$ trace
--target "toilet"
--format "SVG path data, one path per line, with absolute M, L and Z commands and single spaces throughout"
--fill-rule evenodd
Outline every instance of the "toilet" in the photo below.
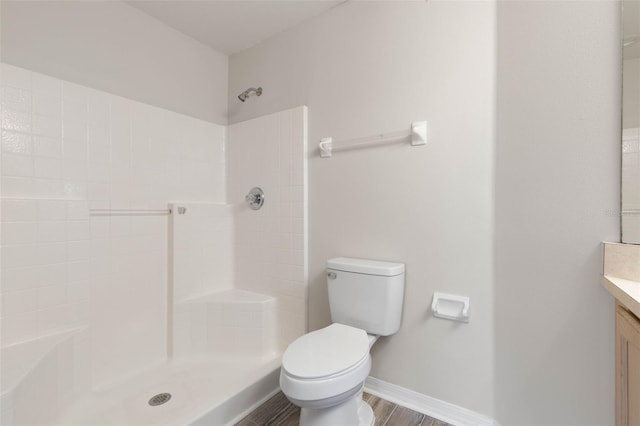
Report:
M 327 262 L 327 282 L 332 324 L 324 328 L 303 335 L 290 344 L 283 355 L 280 376 L 280 387 L 287 398 L 294 404 L 301 407 L 300 426 L 371 426 L 375 419 L 372 408 L 361 399 L 364 382 L 371 369 L 370 349 L 379 337 L 395 334 L 400 326 L 403 302 L 405 270 L 404 264 L 342 257 L 331 259 Z

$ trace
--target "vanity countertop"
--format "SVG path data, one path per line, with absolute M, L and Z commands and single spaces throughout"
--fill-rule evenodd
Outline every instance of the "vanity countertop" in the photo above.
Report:
M 616 243 L 604 243 L 604 256 L 603 285 L 620 303 L 640 318 L 640 245 L 636 245 Z
M 640 282 L 605 275 L 603 278 L 603 285 L 617 300 L 638 317 L 640 318 Z

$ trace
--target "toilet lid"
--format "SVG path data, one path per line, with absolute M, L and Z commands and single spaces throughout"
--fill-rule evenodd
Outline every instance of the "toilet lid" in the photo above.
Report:
M 369 353 L 369 340 L 366 332 L 360 329 L 336 323 L 322 329 L 308 333 L 294 341 L 286 350 L 283 356 L 282 363 L 283 368 L 290 374 L 302 378 L 315 378 L 324 377 L 336 374 L 353 366 L 363 359 Z

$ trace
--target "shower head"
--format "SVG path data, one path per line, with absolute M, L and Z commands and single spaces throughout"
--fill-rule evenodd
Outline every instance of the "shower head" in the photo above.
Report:
M 246 90 L 239 95 L 238 94 L 238 99 L 243 102 L 247 99 L 252 92 L 256 94 L 257 96 L 261 96 L 262 92 L 262 87 L 254 88 L 253 87 Z

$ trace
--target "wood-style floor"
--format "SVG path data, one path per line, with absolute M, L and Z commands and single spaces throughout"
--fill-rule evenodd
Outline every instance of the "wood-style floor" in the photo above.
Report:
M 451 426 L 446 423 L 409 409 L 395 404 L 365 392 L 363 398 L 372 408 L 376 417 L 375 426 Z M 235 426 L 296 426 L 299 424 L 300 408 L 290 403 L 281 391 L 251 413 Z

